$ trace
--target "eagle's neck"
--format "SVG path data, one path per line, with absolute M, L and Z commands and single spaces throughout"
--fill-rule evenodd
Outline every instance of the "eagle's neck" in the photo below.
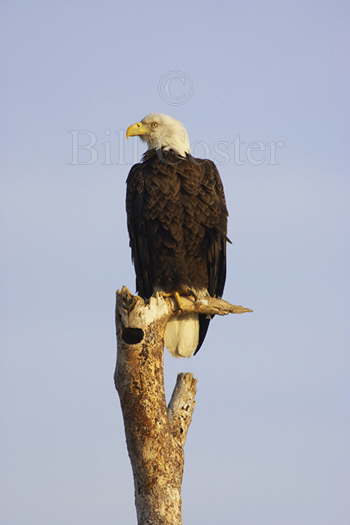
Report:
M 190 157 L 190 154 L 185 153 L 183 156 L 178 154 L 177 152 L 171 149 L 167 149 L 163 148 L 157 149 L 153 148 L 146 151 L 143 155 L 142 162 L 146 162 L 156 157 L 160 160 L 168 163 L 172 163 L 180 161 Z
M 174 151 L 178 155 L 182 157 L 186 157 L 186 155 L 190 153 L 190 149 L 189 138 L 186 130 L 182 126 L 174 129 L 173 130 L 174 126 L 165 130 L 161 133 L 157 134 L 158 133 L 147 135 L 143 138 L 141 135 L 141 139 L 146 141 L 150 150 Z

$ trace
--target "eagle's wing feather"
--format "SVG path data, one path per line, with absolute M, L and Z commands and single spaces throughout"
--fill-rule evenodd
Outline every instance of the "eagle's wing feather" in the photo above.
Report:
M 208 288 L 209 295 L 215 297 L 221 297 L 223 293 L 226 277 L 226 253 L 227 231 L 227 219 L 228 215 L 223 186 L 219 173 L 214 162 L 207 160 L 203 161 L 205 172 L 201 193 L 205 193 L 205 200 L 207 204 L 206 211 L 204 218 L 204 225 L 206 229 L 207 248 Z M 210 320 L 207 316 L 199 315 L 199 321 L 200 325 L 199 340 L 195 353 L 198 352 L 205 338 L 208 328 Z
M 205 160 L 205 177 L 203 186 L 210 197 L 205 218 L 205 222 L 208 251 L 207 259 L 208 269 L 208 291 L 211 296 L 221 297 L 224 289 L 226 274 L 226 253 L 227 231 L 227 217 L 228 215 L 222 182 L 218 171 L 214 163 L 209 160 Z
M 127 222 L 133 261 L 135 266 L 136 280 L 136 287 L 139 294 L 143 297 L 150 297 L 153 292 L 150 257 L 150 249 L 148 241 L 147 228 L 144 211 L 144 200 L 145 196 L 144 191 L 144 171 L 141 164 L 135 164 L 131 169 L 127 181 L 126 209 L 127 213 Z

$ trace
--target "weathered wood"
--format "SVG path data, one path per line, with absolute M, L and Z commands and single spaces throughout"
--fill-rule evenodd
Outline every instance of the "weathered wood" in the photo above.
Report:
M 163 340 L 166 323 L 177 311 L 176 301 L 157 295 L 146 302 L 140 297 L 132 295 L 124 286 L 117 294 L 116 321 L 118 348 L 115 375 L 115 383 L 120 399 L 123 415 L 127 445 L 134 476 L 135 497 L 138 525 L 181 525 L 181 491 L 184 463 L 184 445 L 195 405 L 196 379 L 189 373 L 179 374 L 169 407 L 166 406 L 163 369 Z M 183 311 L 223 315 L 229 313 L 240 313 L 251 310 L 238 307 L 219 299 L 206 298 L 201 300 L 187 299 L 180 303 Z
M 196 385 L 197 381 L 191 373 L 182 373 L 178 375 L 177 380 L 168 408 L 168 416 L 174 438 L 180 442 L 182 446 L 185 444 L 188 430 L 191 423 L 193 410 L 194 410 L 195 404 Z

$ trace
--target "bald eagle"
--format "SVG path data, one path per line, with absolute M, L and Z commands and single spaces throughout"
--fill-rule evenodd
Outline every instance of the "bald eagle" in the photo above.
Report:
M 126 211 L 131 251 L 136 274 L 136 287 L 140 296 L 147 299 L 157 292 L 174 295 L 178 298 L 185 295 L 222 297 L 226 275 L 227 210 L 222 182 L 215 164 L 210 160 L 196 158 L 191 155 L 187 131 L 178 120 L 163 114 L 149 114 L 143 120 L 127 127 L 126 137 L 139 136 L 149 146 L 141 162 L 132 166 L 127 179 Z M 210 320 L 207 316 L 190 313 L 181 313 L 168 322 L 165 332 L 165 345 L 175 357 L 189 357 L 198 352 L 204 340 Z

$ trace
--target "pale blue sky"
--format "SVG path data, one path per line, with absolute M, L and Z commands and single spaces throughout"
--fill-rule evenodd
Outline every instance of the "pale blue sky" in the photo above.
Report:
M 178 371 L 193 371 L 199 380 L 197 406 L 187 442 L 183 500 L 185 523 L 205 525 L 349 525 L 349 329 L 344 307 L 349 293 L 349 248 L 344 244 L 349 232 L 349 2 L 328 2 L 165 2 L 15 1 L 2 3 L 1 49 L 5 50 L 9 82 L 2 85 L 6 119 L 1 170 L 5 291 L 2 295 L 1 316 L 5 323 L 1 393 L 4 429 L 0 437 L 4 460 L 2 523 L 7 525 L 134 524 L 133 486 L 119 405 L 112 380 L 115 359 L 114 290 L 124 284 L 133 288 L 134 274 L 130 259 L 124 207 L 125 181 L 130 164 L 143 149 L 136 141 L 125 142 L 120 132 L 150 111 L 169 113 L 186 124 L 196 153 L 204 151 L 217 161 L 225 186 L 230 215 L 229 234 L 234 244 L 229 248 L 226 299 L 254 308 L 254 314 L 214 320 L 201 353 L 191 361 L 166 358 L 167 390 L 171 390 Z M 234 151 L 238 140 L 246 157 L 248 145 L 260 142 L 265 149 L 278 142 L 276 162 L 240 161 Z M 85 130 L 96 138 L 97 159 L 88 165 L 89 153 L 80 151 L 78 166 L 72 156 L 72 130 Z M 111 157 L 106 159 L 104 141 L 111 145 Z M 90 136 L 76 131 L 83 144 Z M 262 151 L 249 155 L 261 161 Z

